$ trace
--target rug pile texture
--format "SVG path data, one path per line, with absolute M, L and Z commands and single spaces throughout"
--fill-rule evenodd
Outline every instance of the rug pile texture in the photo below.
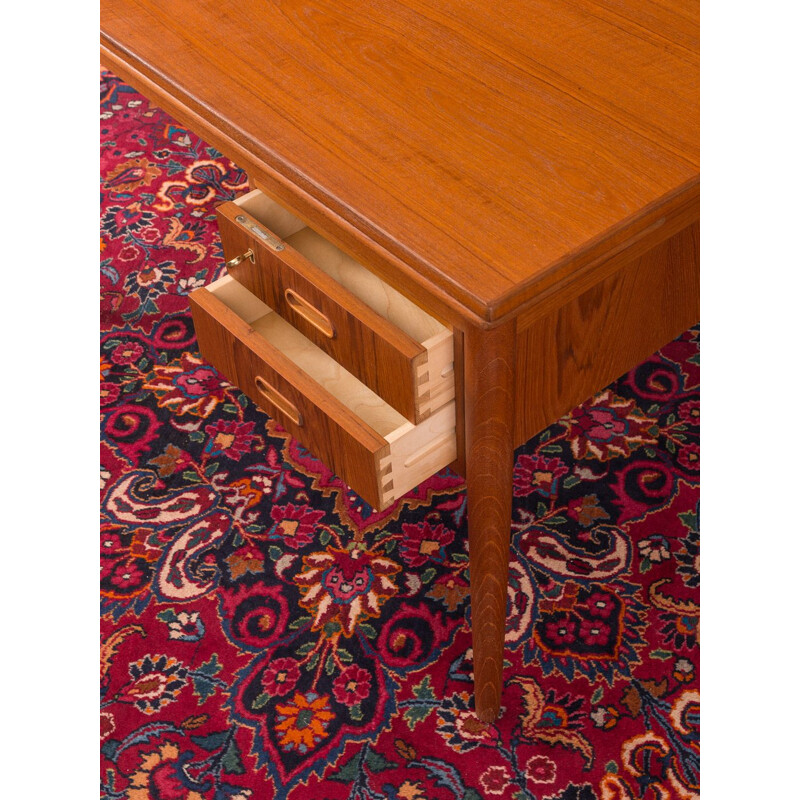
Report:
M 481 724 L 473 712 L 465 496 L 461 478 L 443 470 L 385 512 L 374 511 L 199 356 L 186 296 L 224 272 L 213 208 L 249 189 L 244 172 L 109 72 L 101 73 L 101 797 L 110 800 L 376 799 L 685 800 L 699 796 L 699 330 L 686 333 L 516 451 L 503 711 L 496 724 Z

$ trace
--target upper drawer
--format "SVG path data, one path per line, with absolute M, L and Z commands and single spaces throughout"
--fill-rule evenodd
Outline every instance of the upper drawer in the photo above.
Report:
M 454 398 L 453 338 L 450 330 L 257 189 L 216 209 L 220 233 L 230 275 L 242 284 L 412 422 L 418 423 Z
M 189 296 L 200 352 L 212 364 L 339 475 L 373 507 L 383 509 L 456 458 L 455 405 L 452 401 L 415 426 L 228 275 L 206 287 L 196 290 Z

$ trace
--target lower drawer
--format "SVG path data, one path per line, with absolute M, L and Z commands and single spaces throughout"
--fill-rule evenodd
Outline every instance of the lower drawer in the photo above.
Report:
M 205 358 L 332 469 L 372 506 L 383 510 L 408 491 L 456 459 L 455 405 L 452 401 L 415 426 L 234 279 L 227 276 L 189 295 L 200 350 Z

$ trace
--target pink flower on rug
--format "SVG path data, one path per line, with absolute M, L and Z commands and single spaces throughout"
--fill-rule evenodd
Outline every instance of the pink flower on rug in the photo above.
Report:
M 117 565 L 111 577 L 111 582 L 116 588 L 123 589 L 138 585 L 141 581 L 144 574 L 135 561 L 131 560 L 127 560 Z
M 137 246 L 129 245 L 122 248 L 117 255 L 117 257 L 120 261 L 133 262 L 137 262 L 142 259 L 142 252 Z
M 680 450 L 677 457 L 678 463 L 688 470 L 694 472 L 699 471 L 700 467 L 700 447 L 696 444 L 691 443 L 683 446 Z
M 108 382 L 102 382 L 100 385 L 100 406 L 106 406 L 112 404 L 117 400 L 120 394 L 120 387 L 116 384 Z
M 683 402 L 678 408 L 678 415 L 681 419 L 694 425 L 700 425 L 700 405 L 699 401 L 693 400 Z
M 596 617 L 608 618 L 611 614 L 614 608 L 612 599 L 608 594 L 601 592 L 594 592 L 586 601 L 592 615 Z
M 539 456 L 533 457 L 522 453 L 517 460 L 514 470 L 514 496 L 526 496 L 535 492 L 547 498 L 553 497 L 557 494 L 561 478 L 568 473 L 569 469 L 559 458 L 546 458 Z
M 599 645 L 603 646 L 608 644 L 611 632 L 611 627 L 598 620 L 582 620 L 579 634 L 582 640 L 589 645 Z
M 278 540 L 296 550 L 310 543 L 313 539 L 317 529 L 317 525 L 324 516 L 324 512 L 320 510 L 314 510 L 309 505 L 296 506 L 291 503 L 285 506 L 272 506 L 271 515 L 275 523 L 268 533 L 270 539 Z
M 281 696 L 287 694 L 294 689 L 300 677 L 300 672 L 298 664 L 293 658 L 279 658 L 272 662 L 261 678 L 263 689 L 272 696 Z
M 371 680 L 371 674 L 357 665 L 350 665 L 335 680 L 333 686 L 333 692 L 337 702 L 353 707 L 368 697 Z
M 148 244 L 154 244 L 162 240 L 162 233 L 156 226 L 148 226 L 140 231 L 139 237 L 142 241 Z
M 214 424 L 210 425 L 205 429 L 209 438 L 203 451 L 212 456 L 223 455 L 237 462 L 244 455 L 252 451 L 256 445 L 263 444 L 263 439 L 259 436 L 252 433 L 256 422 L 239 422 L 235 420 L 220 420 Z
M 127 548 L 123 545 L 120 533 L 116 532 L 121 529 L 115 527 L 112 529 L 109 525 L 101 526 L 101 555 L 110 555 L 124 553 Z
M 538 755 L 531 758 L 526 765 L 526 775 L 532 783 L 543 784 L 554 783 L 556 776 L 556 763 L 546 756 Z
M 575 641 L 575 635 L 576 623 L 565 616 L 555 621 L 546 623 L 546 635 L 550 640 L 559 645 L 571 643 Z
M 133 342 L 119 344 L 111 354 L 111 360 L 115 363 L 121 365 L 131 364 L 138 360 L 145 350 L 140 344 Z
M 504 766 L 491 766 L 481 776 L 479 781 L 486 794 L 491 795 L 502 795 L 509 785 L 509 772 Z
M 441 524 L 432 527 L 427 521 L 420 524 L 402 524 L 404 538 L 400 546 L 400 555 L 410 567 L 418 567 L 430 560 L 439 563 L 443 562 L 445 557 L 445 547 L 454 541 L 454 530 Z
M 165 270 L 157 266 L 153 266 L 133 273 L 136 284 L 143 288 L 154 287 L 162 288 L 162 283 L 165 277 Z M 134 281 L 129 280 L 129 284 Z

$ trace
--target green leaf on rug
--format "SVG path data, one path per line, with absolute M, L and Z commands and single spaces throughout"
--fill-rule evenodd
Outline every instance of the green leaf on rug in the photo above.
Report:
M 330 775 L 330 779 L 340 782 L 350 784 L 355 783 L 359 776 L 360 772 L 361 753 L 357 753 L 354 757 L 349 760 L 339 771 Z
M 663 650 L 654 650 L 649 653 L 649 657 L 655 659 L 664 661 L 668 660 L 673 657 L 673 653 Z
M 429 716 L 433 709 L 433 706 L 421 705 L 416 705 L 407 707 L 404 713 L 403 718 L 412 732 L 418 723 L 424 721 Z
M 213 751 L 223 746 L 227 741 L 229 734 L 226 730 L 202 736 L 194 736 L 190 737 L 193 743 L 204 750 L 209 751 Z
M 412 688 L 412 691 L 415 697 L 426 700 L 433 699 L 434 695 L 430 683 L 430 676 L 426 675 L 421 682 Z
M 245 773 L 240 751 L 233 737 L 232 736 L 221 760 L 222 770 L 227 773 L 240 775 Z
M 381 772 L 398 766 L 395 763 L 388 760 L 378 753 L 371 750 L 371 749 L 367 751 L 366 762 L 367 766 L 374 772 Z
M 550 454 L 560 454 L 562 450 L 561 444 L 550 444 L 539 448 L 540 452 Z
M 195 670 L 189 672 L 193 679 L 194 693 L 199 699 L 201 703 L 205 702 L 208 698 L 212 696 L 216 690 L 217 684 L 213 679 L 216 674 L 221 671 L 223 667 L 218 661 L 217 655 L 213 654 L 210 659 Z

